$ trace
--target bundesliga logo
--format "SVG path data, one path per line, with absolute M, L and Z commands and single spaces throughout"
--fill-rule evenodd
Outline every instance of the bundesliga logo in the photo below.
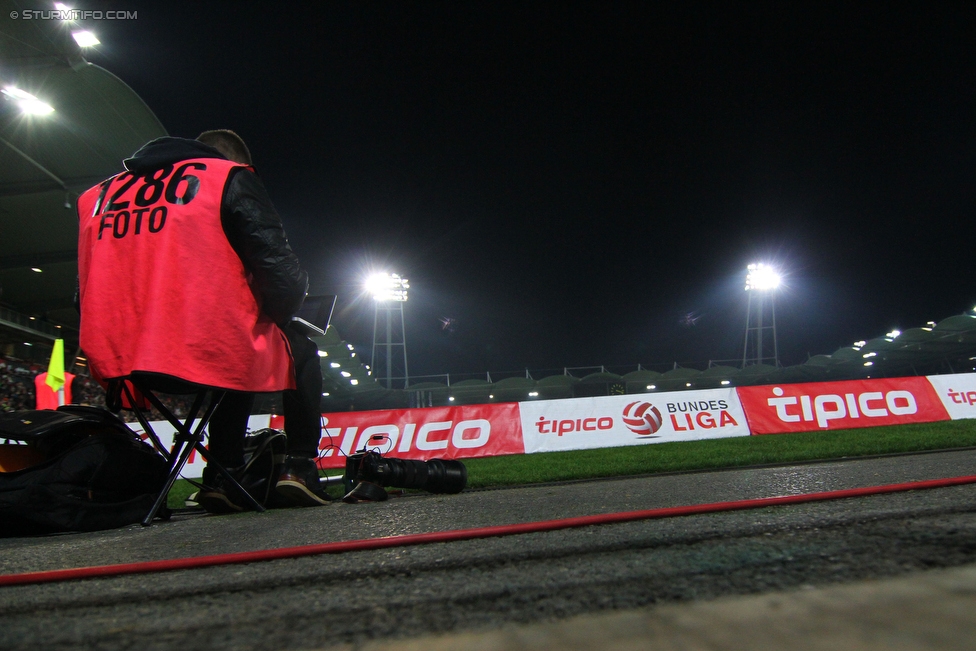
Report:
M 651 436 L 659 430 L 663 422 L 662 416 L 659 410 L 648 402 L 634 402 L 627 405 L 623 412 L 623 422 L 631 431 L 640 436 Z

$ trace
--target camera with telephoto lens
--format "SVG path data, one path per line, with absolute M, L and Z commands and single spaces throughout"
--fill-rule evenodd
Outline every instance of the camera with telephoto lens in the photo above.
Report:
M 421 489 L 433 493 L 459 493 L 466 487 L 467 471 L 462 462 L 455 460 L 433 459 L 426 461 L 409 460 L 385 457 L 374 451 L 362 451 L 347 457 L 343 480 L 346 491 L 345 502 L 381 501 L 387 499 L 387 494 L 383 487 Z

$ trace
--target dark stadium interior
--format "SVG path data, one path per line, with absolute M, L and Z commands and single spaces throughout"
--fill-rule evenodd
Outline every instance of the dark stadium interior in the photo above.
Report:
M 405 315 L 412 383 L 428 394 L 396 396 L 391 405 L 446 398 L 484 400 L 476 381 L 571 376 L 583 383 L 573 391 L 631 391 L 654 384 L 647 373 L 707 374 L 696 382 L 860 377 L 855 357 L 877 351 L 874 375 L 969 371 L 970 337 L 954 318 L 976 305 L 966 261 L 973 236 L 973 124 L 971 4 L 696 3 L 649 7 L 645 3 L 368 5 L 329 3 L 305 20 L 256 2 L 166 6 L 133 2 L 134 19 L 99 22 L 101 45 L 81 51 L 54 21 L 3 20 L 0 80 L 35 89 L 57 105 L 54 119 L 23 119 L 8 101 L 0 102 L 0 351 L 9 360 L 42 361 L 54 336 L 65 336 L 69 357 L 78 354 L 73 294 L 74 199 L 145 141 L 165 133 L 189 137 L 214 126 L 235 128 L 246 139 L 298 253 L 311 276 L 313 292 L 337 294 L 334 335 L 360 352 L 354 371 L 369 351 L 374 313 L 360 285 L 369 270 L 396 270 L 412 279 Z M 780 369 L 740 370 L 746 303 L 742 286 L 746 264 L 760 259 L 778 265 L 785 280 L 776 297 Z M 336 376 L 331 409 L 384 404 L 386 392 L 365 375 L 355 391 Z M 884 334 L 898 329 L 916 337 L 886 345 Z

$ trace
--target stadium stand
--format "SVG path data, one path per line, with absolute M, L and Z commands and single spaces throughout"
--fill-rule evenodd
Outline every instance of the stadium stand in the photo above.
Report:
M 486 380 L 476 379 L 467 379 L 452 384 L 450 388 L 450 396 L 454 398 L 453 404 L 459 405 L 466 404 L 483 404 L 489 402 L 491 399 L 493 387 L 491 383 Z
M 579 382 L 574 387 L 574 397 L 582 397 L 608 395 L 617 395 L 626 393 L 626 384 L 621 375 L 615 373 L 604 371 L 589 374 L 581 378 Z
M 412 384 L 405 390 L 386 390 L 374 380 L 360 358 L 351 356 L 353 349 L 331 326 L 323 342 L 323 375 L 326 379 L 328 396 L 323 396 L 323 411 L 424 407 L 545 399 L 557 399 L 625 393 L 631 394 L 778 383 L 793 383 L 970 372 L 976 369 L 976 316 L 964 313 L 900 333 L 891 333 L 836 350 L 832 353 L 811 356 L 805 363 L 787 367 L 778 367 L 762 364 L 741 368 L 711 363 L 703 370 L 677 366 L 663 373 L 640 367 L 619 376 L 603 367 L 580 378 L 572 374 L 580 369 L 565 368 L 558 374 L 533 371 L 494 382 L 467 379 L 459 382 L 430 382 Z M 338 361 L 335 367 L 326 360 Z
M 14 360 L 0 357 L 0 411 L 6 412 L 33 408 L 35 401 L 34 377 L 40 372 L 36 367 L 25 365 Z
M 36 395 L 34 380 L 37 375 L 46 371 L 46 367 L 34 362 L 12 358 L 0 355 L 0 412 L 27 410 L 35 409 Z M 105 391 L 95 380 L 85 375 L 76 375 L 72 387 L 72 404 L 87 405 L 105 407 Z M 163 402 L 182 417 L 190 406 L 184 396 L 163 396 Z M 135 422 L 135 417 L 126 412 L 119 414 L 129 422 Z M 159 420 L 161 416 L 153 411 L 152 419 Z
M 720 388 L 730 385 L 732 377 L 737 374 L 739 369 L 733 367 L 721 365 L 713 365 L 703 371 L 694 379 L 696 388 Z
M 777 383 L 793 383 L 966 372 L 976 371 L 976 315 L 957 315 L 926 326 L 890 334 L 838 349 L 830 354 L 813 355 L 803 364 L 779 368 L 768 365 L 751 365 L 743 369 L 714 364 L 703 370 L 676 366 L 662 374 L 642 367 L 621 375 L 603 369 L 578 378 L 569 367 L 557 373 L 527 372 L 495 382 L 471 378 L 455 382 L 424 382 L 410 385 L 406 390 L 388 390 L 375 380 L 354 346 L 343 340 L 333 325 L 328 328 L 325 336 L 314 338 L 319 347 L 323 378 L 322 412 L 478 404 L 543 399 L 558 399 L 626 393 L 632 394 Z M 34 408 L 33 378 L 45 368 L 36 361 L 13 358 L 0 356 L 0 411 Z M 74 387 L 75 403 L 104 405 L 104 393 L 99 385 L 87 377 L 82 366 Z M 255 404 L 254 413 L 281 413 L 280 394 L 261 395 Z M 181 414 L 187 407 L 182 397 L 169 396 L 165 399 Z
M 495 396 L 494 401 L 501 402 L 510 402 L 528 399 L 529 394 L 537 391 L 537 382 L 531 378 L 521 377 L 508 377 L 493 383 L 492 388 L 492 394 Z
M 0 35 L 0 60 L 3 64 L 3 88 L 35 91 L 54 110 L 48 115 L 35 115 L 26 121 L 15 101 L 0 101 L 0 233 L 0 353 L 21 357 L 25 345 L 49 345 L 57 338 L 63 338 L 69 351 L 77 346 L 78 314 L 73 304 L 77 272 L 77 219 L 74 209 L 78 194 L 120 169 L 121 162 L 147 141 L 167 134 L 159 120 L 132 89 L 110 72 L 87 61 L 68 30 L 53 20 L 6 20 Z
M 560 375 L 552 375 L 542 378 L 535 383 L 541 395 L 545 395 L 549 399 L 574 398 L 574 390 L 576 385 L 581 380 L 565 373 Z
M 677 367 L 662 374 L 657 384 L 658 391 L 679 391 L 696 386 L 696 381 L 701 374 L 699 370 L 688 368 Z
M 622 376 L 626 393 L 639 393 L 655 389 L 662 374 L 658 372 L 645 369 L 628 372 Z

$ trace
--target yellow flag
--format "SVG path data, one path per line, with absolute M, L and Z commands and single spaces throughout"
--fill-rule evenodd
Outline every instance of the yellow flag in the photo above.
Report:
M 64 360 L 64 340 L 59 338 L 55 340 L 45 383 L 56 393 L 65 383 Z

